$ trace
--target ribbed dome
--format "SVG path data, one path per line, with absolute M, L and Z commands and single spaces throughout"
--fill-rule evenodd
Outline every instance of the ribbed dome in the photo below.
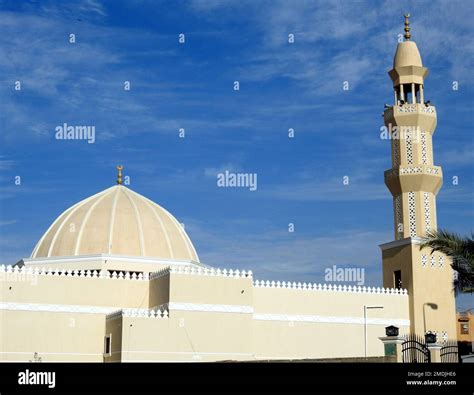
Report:
M 181 225 L 169 212 L 150 200 L 121 185 L 117 185 L 107 189 L 76 204 L 65 211 L 56 219 L 37 244 L 30 258 L 61 256 L 74 256 L 94 254 L 108 254 L 132 256 L 142 256 L 171 259 L 200 261 L 192 243 Z
M 408 66 L 417 66 L 422 67 L 422 62 L 421 57 L 419 51 L 415 42 L 411 41 L 405 41 L 398 44 L 396 52 L 394 59 L 394 68 Z

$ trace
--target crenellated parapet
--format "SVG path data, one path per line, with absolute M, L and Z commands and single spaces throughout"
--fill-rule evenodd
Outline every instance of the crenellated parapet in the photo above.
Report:
M 242 270 L 225 269 L 217 268 L 209 268 L 184 266 L 178 266 L 176 267 L 168 267 L 156 272 L 150 273 L 150 280 L 161 277 L 171 274 L 182 274 L 186 275 L 207 276 L 222 277 L 239 278 L 252 278 L 253 273 L 249 269 L 248 271 Z
M 187 266 L 171 266 L 155 272 L 146 272 L 140 273 L 124 271 L 91 270 L 69 269 L 29 267 L 23 267 L 7 265 L 0 265 L 0 276 L 11 275 L 45 276 L 60 277 L 75 277 L 105 279 L 132 280 L 143 281 L 151 280 L 171 274 L 177 274 L 201 276 L 226 277 L 233 278 L 252 278 L 252 271 L 215 268 L 210 268 Z
M 149 280 L 149 273 L 139 273 L 122 271 L 118 272 L 114 271 L 110 272 L 108 271 L 88 270 L 72 269 L 40 268 L 36 267 L 34 268 L 13 266 L 9 265 L 8 266 L 2 265 L 0 267 L 0 276 L 11 275 L 43 276 L 64 277 L 72 277 L 93 278 L 108 279 L 131 280 L 139 280 L 137 281 Z
M 169 319 L 169 311 L 166 309 L 149 309 L 129 308 L 121 309 L 107 315 L 106 318 L 107 321 L 113 320 L 124 317 L 143 318 Z
M 268 281 L 254 280 L 254 287 L 259 288 L 274 288 L 298 290 L 315 291 L 325 291 L 355 293 L 381 294 L 394 295 L 407 295 L 407 290 L 405 289 L 388 288 L 378 287 L 368 287 L 340 285 L 324 284 L 293 282 Z

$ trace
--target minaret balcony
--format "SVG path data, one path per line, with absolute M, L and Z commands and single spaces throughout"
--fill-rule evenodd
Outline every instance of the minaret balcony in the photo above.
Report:
M 424 131 L 432 133 L 436 127 L 437 119 L 436 109 L 434 106 L 417 103 L 406 103 L 402 105 L 388 106 L 383 113 L 385 125 L 390 125 L 400 127 L 407 127 L 415 130 L 419 128 Z
M 430 115 L 436 117 L 436 107 L 431 105 L 427 105 L 418 103 L 407 103 L 400 105 L 388 106 L 384 112 L 384 117 L 391 116 L 393 117 L 393 114 L 410 114 L 417 113 Z
M 442 186 L 442 180 L 443 176 L 441 166 L 425 165 L 417 165 L 415 166 L 402 166 L 390 169 L 384 172 L 385 183 L 394 197 L 404 192 L 413 191 L 424 191 L 436 194 Z
M 415 166 L 401 166 L 394 168 L 385 171 L 385 177 L 393 177 L 401 175 L 410 174 L 421 174 L 434 175 L 438 175 L 442 176 L 442 169 L 440 166 L 428 165 L 419 165 Z

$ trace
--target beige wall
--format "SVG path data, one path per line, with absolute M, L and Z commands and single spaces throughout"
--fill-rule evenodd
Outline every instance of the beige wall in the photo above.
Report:
M 104 362 L 120 362 L 122 359 L 122 339 L 123 327 L 122 316 L 111 319 L 107 319 L 105 325 L 105 332 L 104 336 L 111 336 L 111 351 L 110 355 L 104 355 Z
M 52 304 L 100 306 L 121 308 L 126 307 L 149 307 L 149 282 L 145 280 L 134 280 L 60 276 L 39 275 L 21 276 L 14 273 L 0 273 L 0 298 L 1 302 Z
M 71 361 L 84 362 L 103 362 L 103 339 L 105 328 L 104 315 L 96 314 L 63 313 L 53 312 L 11 311 L 0 310 L 0 360 L 5 361 L 27 361 L 32 360 L 36 351 L 43 362 L 48 362 L 56 361 L 61 362 Z
M 280 288 L 264 288 L 256 287 L 254 290 L 254 304 L 256 313 L 312 314 L 332 316 L 340 316 L 363 317 L 363 305 L 380 305 L 385 307 L 376 312 L 378 318 L 390 318 L 407 319 L 408 313 L 408 299 L 407 295 L 391 295 L 372 292 L 357 292 L 304 290 Z
M 170 298 L 170 275 L 168 274 L 161 277 L 155 278 L 150 280 L 149 289 L 149 300 L 148 305 L 153 308 L 169 302 Z
M 169 300 L 172 302 L 188 302 L 210 304 L 218 303 L 224 305 L 252 305 L 253 295 L 252 297 L 253 286 L 251 277 L 246 277 L 206 276 L 179 274 L 171 273 L 172 278 L 170 284 L 170 296 Z
M 409 243 L 383 250 L 383 274 L 385 287 L 394 287 L 393 274 L 395 270 L 401 270 L 402 276 L 402 286 L 408 290 L 410 302 L 410 310 L 411 332 L 419 334 L 423 334 L 428 330 L 440 332 L 446 331 L 450 339 L 456 339 L 455 314 L 455 299 L 453 289 L 453 272 L 448 258 L 439 253 L 431 254 L 429 249 L 420 250 L 418 244 Z M 437 308 L 433 309 L 427 303 L 435 304 Z M 440 257 L 442 257 L 443 264 L 440 268 Z M 423 267 L 423 259 L 426 259 L 426 265 Z M 430 262 L 434 257 L 435 266 Z
M 206 312 L 171 312 L 169 319 L 151 318 L 123 317 L 122 356 L 122 361 L 208 361 L 231 360 L 252 360 L 251 321 L 251 314 L 212 313 Z
M 357 324 L 334 324 L 320 323 L 255 321 L 254 326 L 254 345 L 257 359 L 303 359 L 349 357 L 361 357 L 365 356 L 364 344 L 365 334 L 363 325 Z M 368 356 L 384 356 L 383 345 L 378 338 L 385 335 L 384 326 L 369 325 L 367 336 Z
M 362 292 L 307 289 L 255 286 L 249 274 L 217 274 L 213 272 L 185 273 L 178 270 L 165 270 L 147 280 L 124 280 L 101 278 L 37 275 L 24 278 L 5 275 L 0 280 L 0 293 L 3 312 L 0 355 L 2 360 L 28 360 L 37 351 L 51 360 L 88 361 L 103 360 L 104 336 L 112 334 L 112 356 L 105 356 L 105 361 L 198 361 L 349 357 L 364 356 L 364 305 L 382 305 L 384 310 L 368 310 L 367 340 L 368 356 L 383 356 L 383 346 L 378 337 L 384 336 L 384 327 L 393 324 L 405 329 L 398 321 L 408 319 L 408 295 L 388 294 L 372 289 Z M 140 309 L 139 315 L 159 306 L 169 310 L 169 317 L 138 317 L 131 309 Z M 106 315 L 119 308 L 124 308 L 122 315 L 114 313 L 106 320 Z M 34 334 L 25 342 L 28 333 Z M 26 354 L 8 354 L 13 351 Z
M 345 356 L 365 356 L 364 312 L 364 306 L 383 306 L 383 309 L 367 309 L 367 346 L 368 356 L 380 356 L 384 353 L 383 346 L 378 337 L 385 335 L 385 327 L 394 324 L 400 327 L 401 334 L 408 332 L 408 327 L 400 325 L 396 320 L 407 320 L 409 315 L 408 295 L 391 295 L 365 292 L 363 293 L 273 288 L 254 288 L 255 318 L 261 317 L 265 319 L 254 319 L 254 347 L 257 357 L 262 359 L 277 358 L 310 358 L 315 355 L 322 358 Z M 312 322 L 302 322 L 318 319 L 339 321 L 334 323 Z M 370 323 L 372 319 L 381 320 L 376 325 Z M 273 320 L 267 322 L 268 313 Z

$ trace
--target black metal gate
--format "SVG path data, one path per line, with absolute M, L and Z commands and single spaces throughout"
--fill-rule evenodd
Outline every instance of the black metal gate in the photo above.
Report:
M 414 363 L 430 363 L 430 352 L 424 341 L 424 338 L 415 334 L 411 334 L 407 335 L 405 340 L 402 344 L 402 354 L 403 362 Z
M 457 341 L 456 341 L 451 340 L 446 342 L 443 346 L 440 351 L 441 362 L 455 363 L 459 363 L 458 346 Z

